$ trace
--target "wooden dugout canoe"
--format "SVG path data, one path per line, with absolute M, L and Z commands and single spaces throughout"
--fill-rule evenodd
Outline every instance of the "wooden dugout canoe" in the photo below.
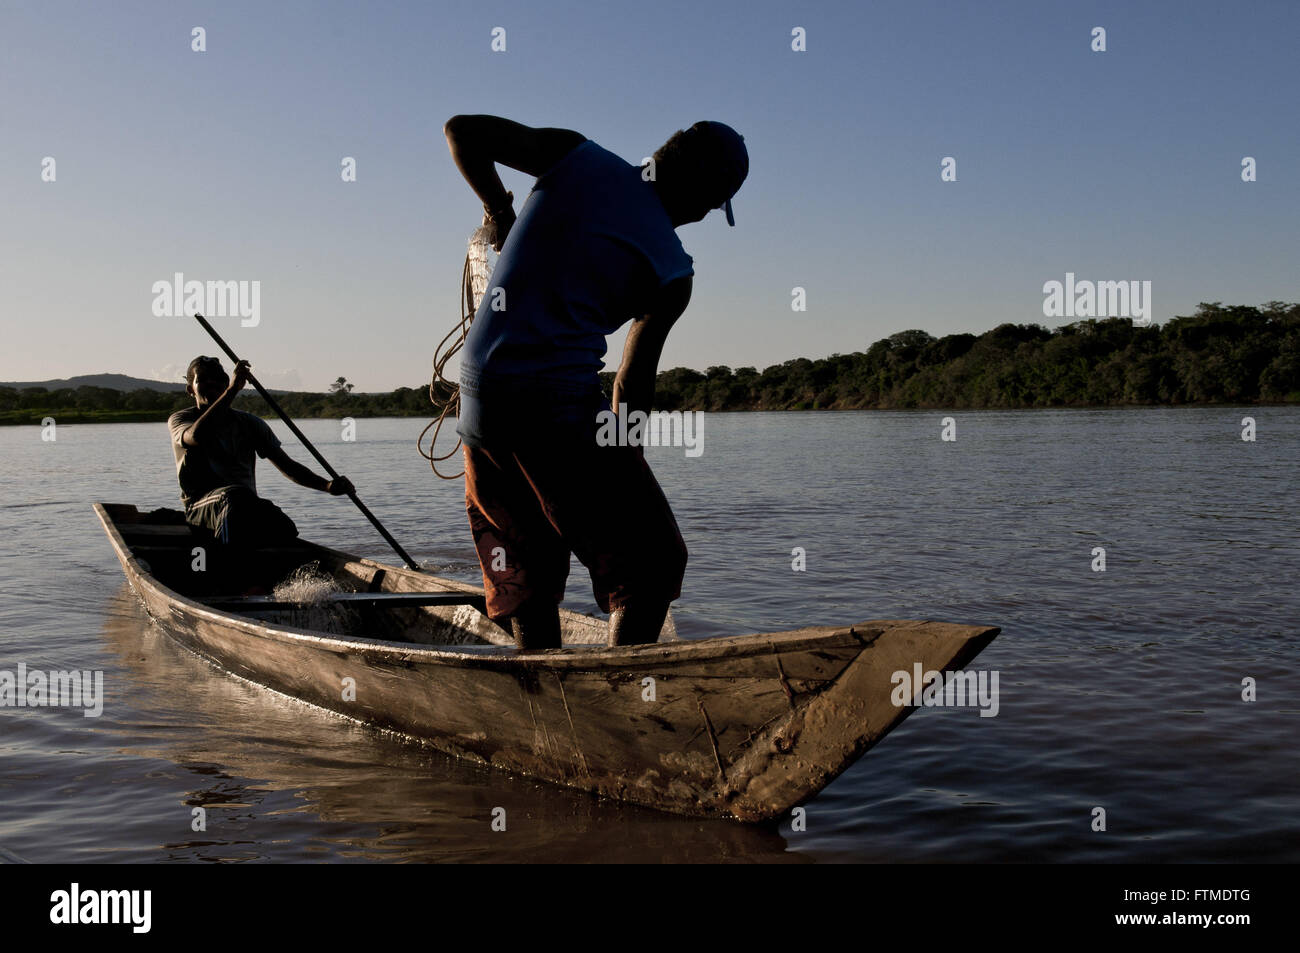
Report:
M 999 633 L 996 627 L 904 620 L 882 620 L 733 637 L 664 641 L 646 646 L 606 647 L 604 620 L 562 610 L 563 648 L 521 653 L 482 612 L 482 588 L 375 562 L 306 542 L 266 550 L 240 566 L 220 565 L 221 553 L 205 551 L 206 568 L 195 572 L 194 547 L 203 545 L 175 510 L 142 513 L 128 504 L 94 504 L 129 582 L 151 615 L 174 640 L 225 670 L 314 705 L 423 740 L 444 752 L 590 792 L 676 813 L 731 817 L 752 823 L 788 816 L 791 808 L 810 799 L 915 709 L 891 704 L 891 677 L 896 671 L 961 669 Z M 314 563 L 342 592 L 310 606 L 272 595 L 238 596 L 253 583 L 268 590 L 306 564 Z

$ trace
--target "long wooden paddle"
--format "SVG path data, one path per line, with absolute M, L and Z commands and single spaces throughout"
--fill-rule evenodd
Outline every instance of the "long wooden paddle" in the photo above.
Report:
M 339 475 L 254 376 L 250 374 L 248 380 L 267 403 L 278 415 L 301 442 L 312 454 L 332 479 L 340 479 Z M 421 571 L 419 566 L 414 561 L 359 498 L 354 489 L 347 494 L 361 512 L 374 526 L 393 549 L 403 560 L 407 568 L 417 571 Z M 195 318 L 233 362 L 237 364 L 240 359 L 201 314 L 196 313 Z

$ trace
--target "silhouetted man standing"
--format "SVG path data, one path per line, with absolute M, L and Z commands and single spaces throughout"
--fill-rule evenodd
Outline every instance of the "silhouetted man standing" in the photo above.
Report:
M 671 509 L 638 446 L 599 446 L 596 415 L 611 408 L 598 384 L 608 335 L 632 320 L 613 390 L 613 407 L 649 412 L 664 338 L 690 301 L 693 266 L 674 230 L 723 206 L 732 225 L 731 199 L 748 174 L 748 155 L 741 136 L 723 123 L 701 122 L 671 137 L 643 170 L 571 130 L 529 127 L 497 117 L 465 115 L 449 119 L 444 128 L 453 159 L 486 208 L 485 224 L 494 225 L 500 257 L 462 350 L 459 432 L 464 444 L 467 509 L 483 572 L 489 616 L 512 629 L 520 649 L 560 646 L 559 615 L 572 552 L 591 572 L 595 599 L 610 616 L 610 645 L 656 641 L 671 601 L 678 597 L 688 555 Z M 538 178 L 516 221 L 512 202 L 495 169 L 497 161 Z

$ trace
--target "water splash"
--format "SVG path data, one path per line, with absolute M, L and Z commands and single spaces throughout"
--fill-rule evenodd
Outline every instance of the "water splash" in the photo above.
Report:
M 284 580 L 273 588 L 273 594 L 275 599 L 309 605 L 316 605 L 326 601 L 329 596 L 344 591 L 333 577 L 322 570 L 319 563 L 314 561 L 299 567 Z
M 295 603 L 295 608 L 284 610 L 283 621 L 294 627 L 343 635 L 357 634 L 364 625 L 360 616 L 352 607 L 329 602 L 330 596 L 344 591 L 335 578 L 322 570 L 317 561 L 299 567 L 273 589 L 273 595 L 278 600 Z

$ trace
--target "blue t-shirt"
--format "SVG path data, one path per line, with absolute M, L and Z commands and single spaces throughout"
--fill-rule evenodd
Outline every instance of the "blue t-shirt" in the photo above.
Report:
M 531 434 L 548 425 L 595 424 L 595 415 L 604 405 L 597 376 L 604 366 L 605 338 L 629 320 L 645 314 L 654 292 L 669 281 L 693 274 L 692 258 L 685 252 L 652 182 L 643 181 L 641 170 L 588 139 L 537 180 L 508 237 L 476 313 L 460 359 L 461 408 L 457 431 L 468 446 L 481 447 L 486 440 Z

